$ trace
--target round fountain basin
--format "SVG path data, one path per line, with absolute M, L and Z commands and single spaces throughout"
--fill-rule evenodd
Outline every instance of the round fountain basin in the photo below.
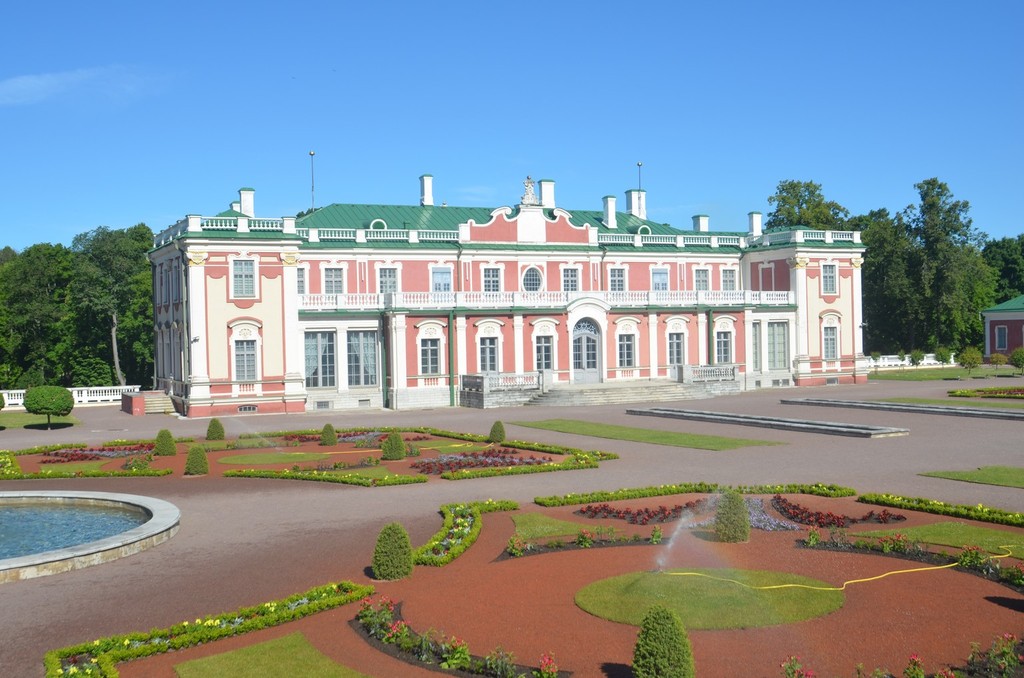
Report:
M 0 533 L 9 532 L 11 536 L 0 547 L 0 579 L 0 583 L 60 573 L 107 562 L 133 554 L 166 541 L 178 530 L 181 511 L 168 502 L 150 497 L 113 493 L 66 491 L 27 491 L 23 492 L 0 492 L 0 505 L 6 529 L 0 528 Z M 37 539 L 27 545 L 14 533 L 27 525 L 11 525 L 15 522 L 35 521 L 39 523 Z M 57 528 L 47 535 L 44 529 Z

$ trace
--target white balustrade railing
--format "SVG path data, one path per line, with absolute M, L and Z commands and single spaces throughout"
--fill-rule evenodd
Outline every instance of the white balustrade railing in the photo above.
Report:
M 683 369 L 683 382 L 688 383 L 717 382 L 738 381 L 739 377 L 738 366 L 732 365 L 685 365 Z
M 76 404 L 115 403 L 121 403 L 122 394 L 137 392 L 141 389 L 139 385 L 130 385 L 128 386 L 91 387 L 77 387 L 69 388 Z M 0 395 L 2 393 L 7 407 L 23 407 L 26 389 L 16 389 L 14 390 L 1 390 Z

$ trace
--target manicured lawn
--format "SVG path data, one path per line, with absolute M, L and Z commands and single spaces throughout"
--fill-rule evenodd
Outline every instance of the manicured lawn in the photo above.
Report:
M 979 546 L 984 550 L 997 555 L 1005 554 L 1006 550 L 1000 547 L 1007 546 L 1016 558 L 1024 557 L 1024 535 L 996 529 L 977 527 L 959 522 L 941 522 L 929 525 L 895 530 L 880 530 L 857 534 L 877 537 L 897 533 L 905 535 L 912 541 L 929 544 L 959 548 L 966 546 Z
M 294 633 L 280 638 L 249 646 L 236 650 L 181 663 L 174 667 L 178 678 L 249 678 L 253 676 L 299 676 L 315 678 L 367 678 L 364 674 L 338 665 L 311 645 L 302 633 Z
M 880 402 L 888 402 L 914 404 L 937 405 L 953 407 L 991 408 L 1024 409 L 1024 402 L 1017 400 L 1003 400 L 991 398 L 963 398 L 935 399 L 904 397 L 882 399 Z
M 23 428 L 28 427 L 41 428 L 45 429 L 48 418 L 44 415 L 35 415 L 20 411 L 0 411 L 0 428 Z M 51 417 L 51 425 L 55 428 L 66 427 L 70 425 L 76 425 L 81 422 L 71 415 L 66 417 Z
M 671 446 L 715 451 L 728 450 L 751 446 L 774 445 L 782 443 L 760 440 L 722 437 L 619 426 L 586 421 L 562 419 L 543 420 L 527 422 L 521 421 L 512 423 L 520 426 L 618 440 L 625 440 Z
M 996 466 L 988 466 L 969 471 L 943 471 L 923 473 L 919 475 L 983 484 L 1020 488 L 1024 488 L 1024 468 L 1018 467 Z
M 994 377 L 1000 375 L 1014 375 L 1018 373 L 1015 368 L 1008 366 L 996 368 L 988 367 L 981 367 L 968 371 L 960 366 L 950 366 L 942 367 L 908 367 L 901 369 L 882 370 L 877 372 L 872 369 L 869 373 L 869 380 L 912 381 L 930 381 L 959 378 L 966 381 L 979 377 Z
M 50 470 L 56 472 L 60 472 L 99 471 L 103 470 L 103 465 L 111 461 L 110 459 L 102 459 L 100 460 L 62 463 L 58 464 L 44 464 L 40 465 L 40 470 L 45 471 Z M 120 470 L 118 466 L 108 470 Z
M 586 524 L 560 520 L 533 513 L 526 513 L 512 516 L 517 531 L 525 540 L 533 540 L 556 537 L 574 536 L 582 529 L 593 527 Z
M 291 464 L 313 462 L 328 459 L 331 455 L 320 453 L 307 453 L 297 452 L 293 453 L 283 452 L 260 452 L 262 453 L 241 454 L 219 459 L 218 463 L 236 465 L 285 464 Z
M 593 615 L 615 621 L 639 626 L 648 609 L 655 604 L 661 604 L 677 611 L 686 629 L 734 629 L 770 626 L 812 619 L 838 610 L 844 603 L 843 591 L 795 587 L 764 589 L 752 588 L 794 584 L 810 587 L 831 588 L 829 584 L 809 578 L 782 572 L 724 569 L 696 569 L 659 572 L 643 571 L 626 574 L 595 582 L 579 590 L 575 599 L 577 606 Z
M 383 478 L 401 474 L 391 473 L 385 464 L 380 466 L 364 467 L 356 469 L 341 469 L 331 472 L 339 475 L 350 475 L 368 478 Z

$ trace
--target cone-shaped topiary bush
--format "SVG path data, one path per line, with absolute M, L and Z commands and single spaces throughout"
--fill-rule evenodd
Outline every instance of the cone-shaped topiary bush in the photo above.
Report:
M 720 541 L 727 542 L 744 542 L 749 540 L 750 528 L 749 514 L 741 494 L 734 491 L 730 491 L 723 494 L 720 499 L 715 518 L 715 531 Z
M 634 650 L 634 655 L 632 667 L 635 678 L 692 678 L 695 674 L 692 651 L 686 631 L 678 615 L 673 611 L 661 605 L 655 605 L 649 609 L 642 622 Z
M 330 423 L 326 423 L 321 431 L 320 444 L 322 446 L 332 446 L 337 445 L 338 440 L 336 431 Z
M 390 432 L 382 445 L 382 460 L 400 460 L 405 458 L 406 454 L 406 445 L 399 432 Z
M 225 440 L 225 433 L 223 425 L 217 417 L 210 420 L 206 434 L 206 440 Z
M 193 445 L 189 447 L 184 470 L 184 475 L 204 475 L 209 473 L 209 464 L 205 447 L 201 445 Z
M 493 443 L 502 443 L 505 439 L 505 431 L 501 421 L 495 421 L 490 430 L 487 441 Z
M 403 578 L 411 574 L 413 569 L 413 555 L 410 539 L 404 527 L 398 521 L 384 526 L 378 536 L 372 560 L 372 570 L 375 578 L 381 580 L 394 580 Z
M 155 446 L 153 451 L 156 456 L 175 456 L 177 451 L 173 436 L 169 430 L 165 429 L 161 429 L 157 434 Z

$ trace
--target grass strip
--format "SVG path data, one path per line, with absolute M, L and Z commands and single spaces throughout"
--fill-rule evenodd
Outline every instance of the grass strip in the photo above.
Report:
M 531 428 L 611 439 L 715 451 L 729 450 L 752 446 L 778 445 L 783 443 L 770 441 L 714 436 L 638 428 L 569 419 L 549 419 L 529 422 L 521 421 L 512 423 L 516 425 Z
M 1009 487 L 1024 488 L 1024 468 L 1001 466 L 988 466 L 969 471 L 941 471 L 921 473 L 922 476 L 941 478 L 973 483 Z
M 949 379 L 967 380 L 1001 376 L 1014 376 L 1016 372 L 1015 368 L 1010 367 L 990 368 L 992 367 L 976 368 L 970 371 L 958 366 L 949 366 L 934 368 L 910 367 L 902 369 L 896 369 L 881 371 L 872 370 L 869 374 L 869 380 L 876 381 L 935 381 Z
M 875 537 L 890 536 L 897 533 L 908 537 L 912 542 L 953 547 L 959 549 L 968 546 L 978 546 L 987 552 L 999 555 L 1005 553 L 1004 547 L 1011 550 L 1013 557 L 1020 559 L 1024 554 L 1024 535 L 1002 530 L 975 526 L 960 522 L 941 522 L 928 525 L 892 530 L 880 530 L 858 533 L 857 537 L 866 536 Z
M 47 425 L 47 420 L 46 415 L 36 415 L 25 412 L 17 411 L 10 411 L 6 412 L 0 412 L 0 429 L 17 428 L 24 428 L 45 429 Z M 82 423 L 78 419 L 72 416 L 59 417 L 54 415 L 51 419 L 51 426 L 54 428 L 65 428 Z
M 176 664 L 173 669 L 179 678 L 247 678 L 257 674 L 271 676 L 305 676 L 315 678 L 368 678 L 363 674 L 335 663 L 311 644 L 302 633 L 296 632 L 280 638 L 256 644 L 236 650 Z
M 982 400 L 977 398 L 961 398 L 937 399 L 906 397 L 894 397 L 880 400 L 876 402 L 886 402 L 906 404 L 934 405 L 948 407 L 966 407 L 978 409 L 998 408 L 1009 409 L 1024 409 L 1024 402 L 1016 401 L 1000 401 L 987 398 Z
M 258 453 L 235 455 L 219 459 L 217 463 L 236 465 L 251 465 L 313 462 L 328 459 L 330 455 L 323 453 L 307 453 L 297 452 L 293 453 L 281 452 L 268 452 L 266 453 Z

